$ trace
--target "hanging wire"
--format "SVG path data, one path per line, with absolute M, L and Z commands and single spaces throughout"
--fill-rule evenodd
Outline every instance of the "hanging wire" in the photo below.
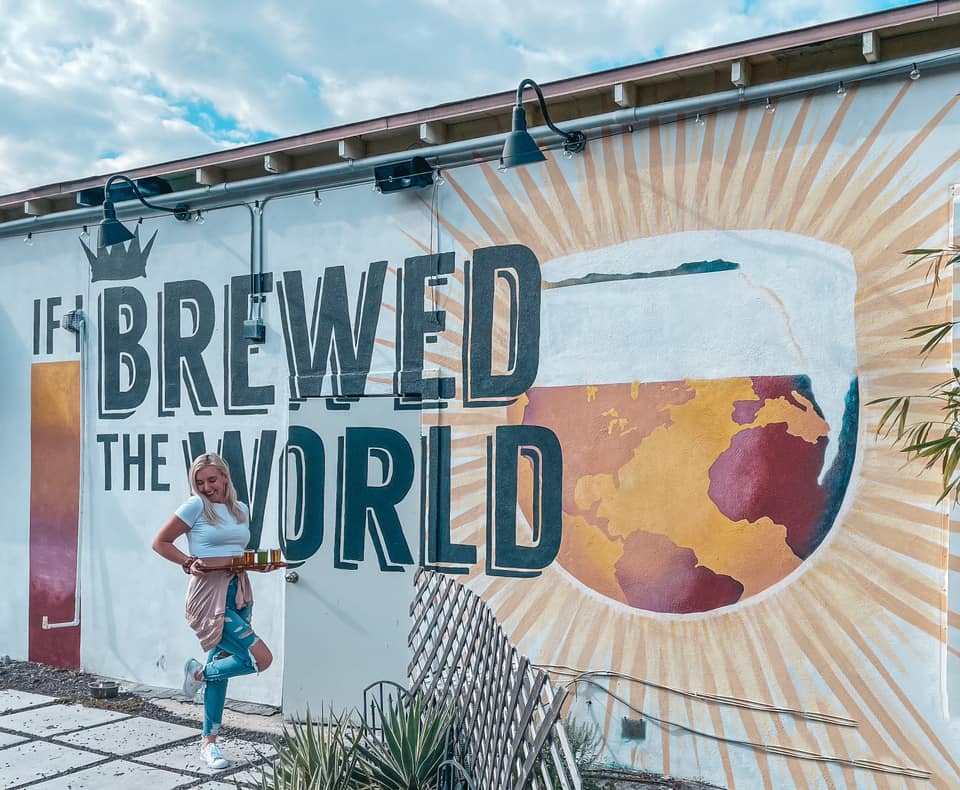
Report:
M 563 665 L 547 664 L 536 664 L 537 667 L 554 674 L 573 676 L 566 686 L 583 678 L 607 678 L 627 681 L 705 702 L 714 702 L 756 711 L 787 715 L 831 725 L 850 727 L 858 727 L 856 720 L 833 714 L 788 708 L 754 700 L 679 689 L 620 672 L 603 670 L 578 670 Z
M 617 701 L 642 718 L 665 730 L 679 730 L 704 738 L 778 756 L 840 765 L 888 774 L 920 779 L 928 779 L 933 775 L 925 769 L 906 766 L 899 766 L 866 759 L 840 757 L 774 744 L 761 743 L 732 738 L 696 729 L 681 723 L 660 718 L 648 713 L 633 705 L 621 696 L 588 677 L 580 677 L 570 681 L 562 687 L 567 688 L 573 685 L 584 684 L 595 687 Z

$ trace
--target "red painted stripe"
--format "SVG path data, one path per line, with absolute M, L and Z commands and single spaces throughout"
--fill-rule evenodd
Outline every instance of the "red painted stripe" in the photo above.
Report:
M 44 614 L 51 623 L 72 621 L 74 614 L 79 523 L 81 391 L 79 362 L 33 363 L 31 373 L 31 439 L 29 660 L 66 668 L 80 668 L 80 626 L 45 631 L 41 626 Z

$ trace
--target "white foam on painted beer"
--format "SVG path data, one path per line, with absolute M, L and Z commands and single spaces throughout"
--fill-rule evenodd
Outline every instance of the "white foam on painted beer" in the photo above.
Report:
M 811 380 L 812 390 L 831 430 L 823 470 L 828 471 L 836 453 L 847 391 L 856 373 L 854 310 L 856 279 L 853 259 L 848 250 L 804 236 L 777 231 L 695 231 L 652 237 L 554 259 L 542 264 L 543 281 L 552 282 L 592 274 L 623 274 L 669 270 L 685 263 L 721 259 L 739 264 L 738 270 L 546 288 L 542 292 L 540 361 L 535 387 L 806 374 Z

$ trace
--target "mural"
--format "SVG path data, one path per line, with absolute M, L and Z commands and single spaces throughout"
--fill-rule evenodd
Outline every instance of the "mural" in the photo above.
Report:
M 521 409 L 523 422 L 546 425 L 556 432 L 564 449 L 564 540 L 559 563 L 583 583 L 612 599 L 640 609 L 670 613 L 705 612 L 749 598 L 790 574 L 824 540 L 840 507 L 854 461 L 858 413 L 853 318 L 855 275 L 849 253 L 783 232 L 702 232 L 644 239 L 547 262 L 544 268 L 560 281 L 547 282 L 543 314 L 543 347 L 564 349 L 560 355 L 543 355 L 538 377 Z M 664 261 L 713 252 L 734 259 L 683 263 L 664 269 Z M 648 272 L 610 272 L 645 265 L 657 268 Z M 569 317 L 580 314 L 590 318 L 574 326 Z
M 688 121 L 594 141 L 573 165 L 560 158 L 502 175 L 487 166 L 447 175 L 455 194 L 435 217 L 462 250 L 510 241 L 524 243 L 542 261 L 544 283 L 564 284 L 596 274 L 676 271 L 682 264 L 725 260 L 742 268 L 684 276 L 589 282 L 545 291 L 538 386 L 487 423 L 468 410 L 444 412 L 458 450 L 453 472 L 454 539 L 475 540 L 485 492 L 477 472 L 484 450 L 470 435 L 500 421 L 549 425 L 564 449 L 563 543 L 556 563 L 525 584 L 473 574 L 465 582 L 485 597 L 519 648 L 579 690 L 573 713 L 604 728 L 607 761 L 683 776 L 707 776 L 728 787 L 757 787 L 952 786 L 960 777 L 938 696 L 947 636 L 943 586 L 949 534 L 935 479 L 901 469 L 902 461 L 873 438 L 877 416 L 860 410 L 863 402 L 942 381 L 950 363 L 942 352 L 922 363 L 902 340 L 908 329 L 948 310 L 949 299 L 902 265 L 900 251 L 943 237 L 950 180 L 960 178 L 960 156 L 943 135 L 957 120 L 957 96 L 938 87 L 922 101 L 914 84 L 859 89 L 840 103 L 810 96 L 778 105 L 776 114 L 749 108 L 715 117 L 705 128 Z M 754 335 L 731 330 L 729 301 L 718 278 L 756 275 L 721 239 L 744 240 L 761 272 L 772 240 L 797 244 L 793 279 L 765 284 L 768 315 L 782 317 Z M 636 296 L 642 286 L 698 282 L 699 301 Z M 621 737 L 619 722 L 640 712 L 670 725 L 649 728 L 645 742 Z M 664 327 L 679 326 L 680 338 L 631 330 L 659 304 Z M 552 311 L 553 295 L 603 288 L 603 298 L 572 297 Z M 613 698 L 575 678 L 594 669 Z M 692 249 L 670 246 L 701 234 L 714 241 Z M 892 129 L 892 119 L 911 117 L 910 134 Z M 823 713 L 848 717 L 856 726 L 824 722 Z M 777 369 L 748 363 L 773 357 L 786 363 Z M 440 344 L 427 359 L 439 364 L 449 349 Z M 627 255 L 638 242 L 653 254 Z M 452 288 L 450 314 L 461 296 Z
M 30 497 L 30 589 L 29 608 L 30 638 L 29 660 L 60 666 L 79 667 L 80 633 L 78 628 L 48 629 L 43 624 L 68 624 L 74 620 L 77 567 L 80 487 L 81 373 L 78 361 L 37 363 L 31 366 L 31 474 Z
M 955 142 L 958 97 L 950 77 L 925 76 L 922 81 L 851 86 L 845 98 L 808 95 L 781 102 L 773 115 L 755 107 L 590 140 L 585 154 L 500 174 L 485 162 L 451 172 L 435 195 L 375 195 L 366 186 L 334 191 L 318 210 L 304 195 L 278 199 L 264 209 L 264 295 L 251 291 L 246 208 L 207 212 L 204 227 L 151 220 L 126 250 L 104 257 L 73 247 L 89 278 L 81 292 L 58 293 L 55 279 L 33 283 L 13 322 L 25 328 L 23 366 L 80 358 L 79 340 L 53 326 L 64 304 L 88 305 L 88 449 L 90 560 L 85 566 L 82 663 L 96 672 L 175 686 L 180 571 L 143 564 L 158 515 L 180 500 L 188 459 L 208 446 L 226 456 L 252 515 L 252 545 L 283 547 L 306 572 L 346 579 L 359 596 L 366 573 L 407 575 L 417 564 L 454 574 L 488 601 L 512 642 L 574 689 L 573 715 L 598 722 L 605 736 L 604 761 L 740 787 L 956 786 L 960 771 L 940 689 L 954 666 L 947 633 L 960 621 L 947 606 L 942 582 L 949 566 L 949 518 L 936 502 L 935 477 L 903 473 L 897 455 L 872 440 L 877 416 L 864 403 L 941 380 L 950 366 L 945 352 L 922 363 L 900 339 L 932 311 L 950 316 L 950 301 L 899 264 L 899 251 L 937 240 L 945 227 L 948 184 L 960 180 Z M 350 425 L 335 437 L 295 415 L 344 414 L 371 394 L 390 398 L 393 414 L 419 414 L 420 444 L 387 425 Z M 284 622 L 284 589 L 279 580 L 258 580 L 258 610 L 280 613 L 264 624 L 264 639 L 301 652 L 328 612 L 307 627 Z M 154 591 L 153 631 L 116 604 L 116 589 Z M 643 715 L 662 724 L 640 742 L 621 733 L 620 720 Z M 257 310 L 268 326 L 265 344 L 245 339 L 242 324 Z M 248 698 L 278 702 L 281 690 L 250 679 Z M 53 452 L 38 433 L 32 444 L 34 477 Z M 364 627 L 339 611 L 346 632 Z M 397 515 L 402 500 L 420 523 Z M 406 611 L 398 596 L 379 605 Z
M 784 578 L 812 553 L 829 531 L 847 483 L 854 456 L 857 412 L 856 389 L 851 390 L 850 409 L 845 417 L 847 440 L 822 486 L 817 480 L 823 465 L 828 429 L 805 376 L 787 376 L 560 388 L 531 391 L 523 419 L 555 425 L 562 445 L 567 449 L 564 494 L 564 540 L 559 563 L 583 583 L 614 600 L 650 611 L 680 613 L 705 611 L 745 600 Z

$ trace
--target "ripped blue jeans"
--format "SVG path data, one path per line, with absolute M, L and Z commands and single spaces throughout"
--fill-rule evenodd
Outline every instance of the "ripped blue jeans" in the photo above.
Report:
M 227 591 L 223 631 L 220 642 L 208 653 L 203 673 L 206 683 L 204 694 L 204 719 L 202 733 L 204 737 L 217 735 L 221 726 L 228 678 L 254 673 L 259 671 L 249 649 L 258 639 L 250 624 L 252 605 L 239 610 L 235 608 L 237 581 L 235 577 L 229 584 Z

